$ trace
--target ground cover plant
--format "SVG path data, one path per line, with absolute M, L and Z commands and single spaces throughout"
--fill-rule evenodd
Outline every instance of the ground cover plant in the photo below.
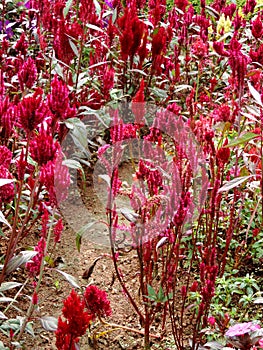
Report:
M 99 348 L 98 340 L 119 329 L 140 335 L 144 341 L 140 348 L 179 349 L 263 349 L 262 313 L 263 185 L 262 177 L 263 67 L 263 4 L 258 0 L 248 0 L 244 2 L 175 0 L 171 3 L 164 0 L 100 1 L 94 0 L 6 1 L 1 1 L 0 91 L 0 210 L 0 330 L 3 337 L 0 345 L 2 349 L 27 348 L 27 339 L 34 336 L 35 323 L 40 321 L 43 328 L 55 336 L 55 349 Z M 89 210 L 84 200 L 90 180 L 98 200 L 102 201 L 104 208 L 103 224 L 107 230 L 104 244 L 109 246 L 108 253 L 98 256 L 86 272 L 87 285 L 83 285 L 65 269 L 59 268 L 55 257 L 67 225 L 72 222 L 76 237 L 76 252 L 81 251 L 83 236 L 88 237 L 95 222 L 88 215 Z M 126 298 L 137 316 L 139 326 L 111 322 L 110 290 L 106 292 L 89 281 L 101 259 L 109 260 L 121 289 L 120 297 Z M 43 280 L 47 274 L 51 275 L 55 286 L 58 273 L 68 282 L 67 296 L 60 300 L 61 316 L 36 316 Z M 26 313 L 17 303 L 26 295 Z M 127 276 L 130 269 L 135 275 L 132 285 Z M 17 273 L 23 273 L 24 281 L 16 280 Z M 134 265 L 125 263 L 132 253 Z M 73 201 L 76 213 L 67 211 Z

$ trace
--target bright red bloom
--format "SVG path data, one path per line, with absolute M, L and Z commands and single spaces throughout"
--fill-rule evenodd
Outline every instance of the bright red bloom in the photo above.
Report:
M 7 140 L 10 136 L 12 134 L 13 128 L 15 122 L 17 110 L 17 108 L 14 104 L 10 102 L 8 97 L 7 97 L 2 101 L 0 98 L 0 122 L 2 130 L 0 132 L 0 137 Z
M 217 54 L 219 54 L 219 55 L 228 57 L 229 56 L 229 52 L 224 49 L 224 43 L 222 42 L 213 42 L 213 47 Z
M 45 130 L 43 126 L 39 132 L 30 143 L 30 152 L 33 159 L 40 165 L 46 164 L 49 160 L 50 161 L 54 160 L 57 152 L 59 148 L 59 144 L 58 142 L 54 142 L 52 135 L 51 135 L 49 130 Z
M 190 287 L 190 291 L 192 292 L 196 292 L 198 289 L 199 284 L 197 283 L 199 282 L 195 281 L 191 284 L 193 285 Z
M 49 161 L 41 167 L 40 174 L 40 182 L 45 185 L 48 192 L 50 201 L 52 205 L 58 206 L 61 202 L 67 198 L 68 193 L 68 189 L 70 185 L 70 177 L 69 172 L 67 166 L 62 164 L 62 155 L 60 151 L 57 155 L 56 160 Z
M 229 147 L 224 147 L 220 148 L 217 152 L 216 157 L 218 162 L 222 165 L 226 164 L 229 160 L 230 156 L 230 151 Z
M 110 306 L 110 302 L 107 297 L 107 293 L 106 292 L 101 290 L 97 287 L 93 285 L 91 285 L 87 287 L 84 295 L 84 299 L 86 303 L 86 306 L 92 317 L 94 320 L 97 316 L 101 317 L 110 316 L 112 312 Z
M 134 11 L 136 12 L 135 8 L 132 9 L 126 6 L 125 12 L 123 16 L 119 18 L 117 22 L 121 31 L 120 35 L 121 53 L 123 60 L 127 60 L 128 56 L 130 56 L 132 60 L 134 56 L 138 51 L 141 45 L 141 43 L 144 33 L 146 27 L 143 22 L 139 20 L 137 15 L 134 15 Z
M 104 99 L 107 100 L 110 96 L 109 91 L 113 88 L 114 84 L 114 75 L 115 73 L 113 68 L 107 68 L 103 75 L 102 80 L 102 94 L 104 95 Z
M 230 54 L 228 62 L 232 70 L 234 82 L 236 86 L 238 89 L 243 87 L 244 83 L 244 79 L 247 72 L 247 66 L 249 62 L 249 57 L 248 57 L 241 52 L 242 44 L 239 43 L 235 37 L 234 36 L 231 40 L 230 45 Z
M 55 243 L 59 243 L 61 238 L 61 234 L 63 230 L 64 227 L 63 224 L 61 217 L 57 222 L 54 228 L 54 239 Z
M 218 108 L 213 111 L 213 116 L 216 122 L 232 122 L 231 110 L 229 106 L 225 104 L 220 105 Z
M 32 298 L 32 303 L 33 305 L 37 305 L 38 303 L 38 296 L 36 292 L 34 292 Z
M 22 128 L 28 133 L 32 132 L 35 128 L 36 129 L 39 124 L 41 124 L 47 115 L 48 109 L 44 102 L 42 100 L 42 89 L 38 89 L 33 96 L 28 97 L 24 98 L 18 106 L 18 111 L 19 123 Z
M 118 172 L 118 168 L 116 168 L 113 170 L 112 177 L 111 190 L 113 198 L 116 197 L 116 196 L 118 193 L 122 184 L 121 180 L 119 179 Z
M 206 57 L 208 52 L 208 48 L 206 44 L 201 40 L 197 40 L 192 44 L 191 49 L 192 54 L 196 56 L 200 59 Z
M 33 250 L 39 253 L 33 257 L 30 262 L 26 263 L 26 267 L 29 272 L 30 275 L 33 276 L 38 276 L 40 272 L 41 264 L 44 257 L 45 247 L 46 249 L 46 243 L 44 238 L 42 237 L 39 241 L 37 245 Z
M 54 32 L 54 47 L 55 53 L 57 58 L 68 65 L 69 65 L 71 61 L 75 56 L 75 54 L 70 44 L 70 37 L 72 37 L 71 33 L 69 31 L 69 25 L 66 25 L 64 18 L 57 20 L 57 28 Z
M 42 224 L 41 235 L 44 239 L 45 238 L 47 237 L 48 229 L 49 217 L 49 213 L 47 209 L 45 207 L 43 210 L 44 212 L 41 218 L 42 220 Z
M 207 320 L 209 324 L 209 325 L 213 327 L 214 325 L 215 327 L 216 321 L 215 317 L 211 316 L 210 317 L 209 316 Z
M 159 23 L 164 15 L 166 10 L 166 0 L 149 0 L 148 3 L 149 10 L 148 15 L 150 21 L 153 25 L 155 27 L 159 25 Z
M 12 156 L 12 152 L 5 146 L 0 146 L 0 166 L 2 166 L 6 168 L 10 168 L 9 167 L 11 163 Z
M 243 12 L 246 16 L 249 13 L 253 13 L 256 5 L 257 5 L 257 1 L 255 0 L 247 0 L 245 6 L 243 8 Z
M 117 118 L 114 120 L 115 123 L 110 129 L 111 140 L 113 144 L 117 142 L 123 141 L 123 140 L 131 138 L 136 138 L 136 134 L 138 127 L 138 125 L 128 124 L 124 124 L 122 120 Z
M 144 83 L 144 79 L 142 79 L 140 85 L 139 89 L 136 94 L 132 100 L 132 105 L 131 107 L 135 117 L 135 123 L 138 124 L 142 124 L 145 113 L 145 103 L 144 88 L 145 84 Z
M 256 39 L 261 38 L 261 37 L 263 34 L 263 24 L 261 19 L 259 15 L 254 22 L 253 20 L 252 23 L 252 34 Z
M 24 85 L 28 88 L 32 88 L 32 87 L 36 80 L 37 76 L 37 70 L 35 62 L 30 56 L 23 64 L 22 68 L 18 74 L 18 76 L 20 84 L 22 91 L 24 90 Z
M 222 13 L 226 14 L 225 15 L 225 18 L 229 17 L 231 20 L 235 12 L 237 7 L 236 4 L 232 3 L 233 4 L 230 4 L 224 7 L 222 11 Z
M 155 195 L 158 194 L 159 188 L 162 184 L 162 176 L 159 170 L 155 168 L 154 164 L 153 164 L 149 161 L 144 161 L 140 159 L 138 167 L 138 172 L 137 170 L 136 175 L 137 179 L 142 180 L 146 180 L 151 195 Z
M 174 3 L 175 6 L 184 12 L 185 12 L 186 8 L 189 4 L 188 0 L 175 0 Z
M 58 119 L 62 120 L 72 116 L 75 113 L 75 109 L 70 107 L 69 100 L 69 91 L 67 86 L 64 82 L 59 79 L 57 75 L 56 74 L 52 81 L 51 86 L 51 92 L 48 96 L 48 105 L 50 110 L 54 116 L 55 118 L 55 123 Z
M 163 27 L 161 27 L 156 30 L 158 31 L 153 34 L 152 43 L 152 56 L 155 57 L 159 55 L 166 50 L 166 35 L 165 28 Z
M 2 203 L 7 203 L 11 202 L 14 198 L 14 184 L 12 183 L 1 186 L 0 187 L 0 205 L 1 207 Z M 1 165 L 0 166 L 0 179 L 11 179 L 13 178 L 11 174 L 6 167 L 7 166 Z
M 23 32 L 20 37 L 15 46 L 15 49 L 23 55 L 26 55 L 28 47 L 28 44 L 26 40 L 25 33 L 26 32 Z
M 64 302 L 64 306 L 62 310 L 62 313 L 65 319 L 64 322 L 60 316 L 58 322 L 58 327 L 55 333 L 56 335 L 56 345 L 58 350 L 71 350 L 75 349 L 74 343 L 78 343 L 78 338 L 84 335 L 91 321 L 91 317 L 88 312 L 84 311 L 85 306 L 85 302 L 79 297 L 73 289 L 68 297 Z
M 258 49 L 257 51 L 253 51 L 251 48 L 249 54 L 253 62 L 257 62 L 261 64 L 262 66 L 263 64 L 263 44 L 261 44 Z
M 91 0 L 81 0 L 80 3 L 80 15 L 79 13 L 80 18 L 84 23 L 88 23 L 96 25 L 97 23 L 97 18 L 95 6 L 93 1 Z

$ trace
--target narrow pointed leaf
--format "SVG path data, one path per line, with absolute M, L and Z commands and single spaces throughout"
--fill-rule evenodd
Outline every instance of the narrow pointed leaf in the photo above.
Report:
M 1 210 L 0 213 L 0 222 L 4 223 L 6 225 L 11 229 L 11 226 L 5 218 Z
M 254 99 L 256 103 L 260 105 L 262 107 L 263 107 L 263 103 L 262 102 L 260 93 L 248 82 L 248 85 L 250 92 Z
M 241 136 L 230 142 L 229 143 L 229 144 L 223 147 L 227 148 L 225 147 L 231 147 L 246 143 L 251 140 L 256 138 L 260 136 L 259 135 L 251 132 L 247 132 L 249 133 L 244 134 Z
M 3 291 L 9 290 L 20 286 L 23 284 L 16 282 L 3 282 L 0 287 L 0 292 L 5 292 Z
M 15 270 L 20 266 L 30 261 L 34 256 L 38 254 L 38 252 L 34 251 L 23 251 L 18 254 L 18 255 L 14 257 L 8 262 L 7 266 L 6 273 L 9 274 Z
M 0 303 L 5 302 L 18 302 L 14 299 L 9 297 L 0 297 Z
M 43 328 L 48 331 L 55 331 L 57 330 L 58 322 L 57 318 L 56 318 L 52 316 L 44 316 L 40 318 L 40 322 Z
M 9 184 L 15 181 L 14 179 L 0 179 L 0 187 L 5 185 L 8 184 Z
M 248 179 L 253 176 L 249 175 L 251 176 L 246 176 L 238 177 L 226 183 L 220 188 L 218 192 L 220 192 L 229 191 L 229 190 L 239 186 L 240 185 L 244 182 L 248 180 Z
M 73 276 L 69 274 L 68 274 L 65 272 L 58 269 L 54 269 L 58 272 L 63 275 L 64 278 L 75 288 L 81 289 L 80 288 L 80 287 L 78 283 L 76 278 Z
M 69 39 L 69 43 L 71 47 L 72 50 L 76 56 L 77 57 L 79 57 L 79 52 L 76 45 L 75 44 L 71 39 Z
M 0 319 L 8 319 L 8 317 L 4 315 L 5 314 L 0 311 Z
M 72 6 L 73 0 L 68 0 L 66 3 L 66 4 L 63 10 L 63 14 L 64 18 L 67 16 L 71 6 Z

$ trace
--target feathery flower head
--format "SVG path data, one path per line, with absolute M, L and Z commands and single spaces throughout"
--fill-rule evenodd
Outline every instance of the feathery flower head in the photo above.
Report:
M 14 198 L 15 193 L 14 192 L 14 184 L 12 183 L 10 183 L 3 186 L 0 186 L 0 205 L 1 207 L 2 203 L 7 203 L 11 202 Z M 11 174 L 5 165 L 0 165 L 0 179 L 11 179 L 13 178 Z
M 59 143 L 54 141 L 52 136 L 49 131 L 42 126 L 39 131 L 38 135 L 37 135 L 31 140 L 30 145 L 30 152 L 32 157 L 40 166 L 47 163 L 49 161 L 50 161 L 54 160 L 57 152 L 59 148 Z
M 12 152 L 5 146 L 0 146 L 0 166 L 2 166 L 8 169 L 11 163 L 12 157 Z
M 56 343 L 57 349 L 62 350 L 71 350 L 75 349 L 75 343 L 78 343 L 79 339 L 78 338 L 84 335 L 91 321 L 91 317 L 88 312 L 84 311 L 85 307 L 85 303 L 77 293 L 73 289 L 68 297 L 64 302 L 64 306 L 62 310 L 62 313 L 65 319 L 65 321 L 59 316 L 58 322 L 58 326 L 56 332 Z M 71 343 L 71 347 L 69 347 Z
M 26 263 L 26 268 L 31 276 L 38 276 L 40 272 L 41 264 L 44 257 L 44 254 L 46 246 L 46 242 L 44 238 L 42 236 L 38 243 L 36 247 L 35 245 L 34 251 L 38 252 L 38 254 L 34 256 L 31 260 L 31 261 Z
M 37 89 L 33 96 L 26 97 L 22 100 L 18 106 L 18 111 L 19 125 L 28 133 L 29 133 L 36 129 L 39 124 L 41 124 L 47 115 L 48 109 L 44 102 L 42 100 L 42 93 L 43 93 L 42 89 Z
M 35 62 L 30 56 L 23 64 L 21 69 L 18 74 L 18 77 L 22 91 L 24 91 L 24 84 L 27 88 L 31 89 L 36 80 L 37 76 L 37 70 Z
M 112 312 L 110 306 L 110 302 L 107 297 L 107 293 L 106 292 L 101 290 L 97 287 L 93 285 L 89 285 L 86 289 L 84 295 L 84 299 L 86 303 L 86 307 L 94 320 L 97 316 L 101 317 L 110 316 Z

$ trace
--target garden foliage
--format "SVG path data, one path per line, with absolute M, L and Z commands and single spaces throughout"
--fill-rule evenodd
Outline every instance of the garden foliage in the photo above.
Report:
M 69 169 L 77 169 L 80 181 L 85 181 L 85 167 L 97 170 L 95 181 L 105 181 L 105 208 L 112 260 L 119 283 L 137 314 L 144 331 L 144 345 L 147 350 L 151 343 L 151 326 L 160 318 L 160 338 L 169 333 L 176 349 L 201 349 L 208 340 L 212 340 L 203 348 L 244 348 L 238 336 L 246 334 L 246 346 L 255 349 L 262 345 L 259 323 L 248 323 L 249 332 L 234 334 L 229 327 L 233 322 L 243 322 L 260 321 L 260 314 L 253 301 L 260 302 L 260 280 L 251 273 L 262 265 L 262 242 L 263 184 L 262 180 L 263 64 L 263 11 L 260 1 L 248 0 L 242 4 L 222 0 L 194 2 L 179 0 L 166 4 L 166 0 L 106 0 L 5 1 L 1 2 L 0 91 L 0 195 L 1 249 L 0 290 L 1 297 L 0 328 L 10 339 L 9 347 L 14 348 L 22 341 L 24 331 L 33 334 L 32 315 L 37 304 L 42 278 L 47 269 L 53 268 L 52 251 L 59 243 L 63 232 L 62 207 L 73 179 Z M 56 332 L 57 349 L 76 349 L 80 337 L 85 336 L 96 316 L 100 320 L 112 314 L 106 293 L 90 285 L 79 295 L 74 289 L 64 303 L 61 318 L 42 318 L 43 327 Z M 33 290 L 27 314 L 18 319 L 9 318 L 8 312 L 14 301 L 5 291 L 22 286 L 8 278 L 19 267 L 25 267 Z M 122 259 L 131 250 L 136 253 L 138 278 L 136 290 L 131 290 L 120 267 Z M 36 228 L 38 232 L 38 244 L 31 250 L 18 250 Z M 133 178 L 130 182 L 119 175 L 122 163 L 132 166 Z M 61 271 L 76 290 L 81 291 L 76 279 Z M 224 334 L 225 340 L 217 346 L 213 341 Z M 241 304 L 242 312 L 231 305 L 232 300 Z M 98 166 L 92 165 L 91 158 L 95 152 Z M 120 200 L 126 200 L 127 207 L 120 207 Z M 243 273 L 244 267 L 249 265 L 252 269 Z M 2 309 L 2 301 L 11 305 Z M 77 151 L 72 158 L 71 146 Z M 73 144 L 68 141 L 71 134 Z M 254 312 L 247 312 L 253 306 Z

